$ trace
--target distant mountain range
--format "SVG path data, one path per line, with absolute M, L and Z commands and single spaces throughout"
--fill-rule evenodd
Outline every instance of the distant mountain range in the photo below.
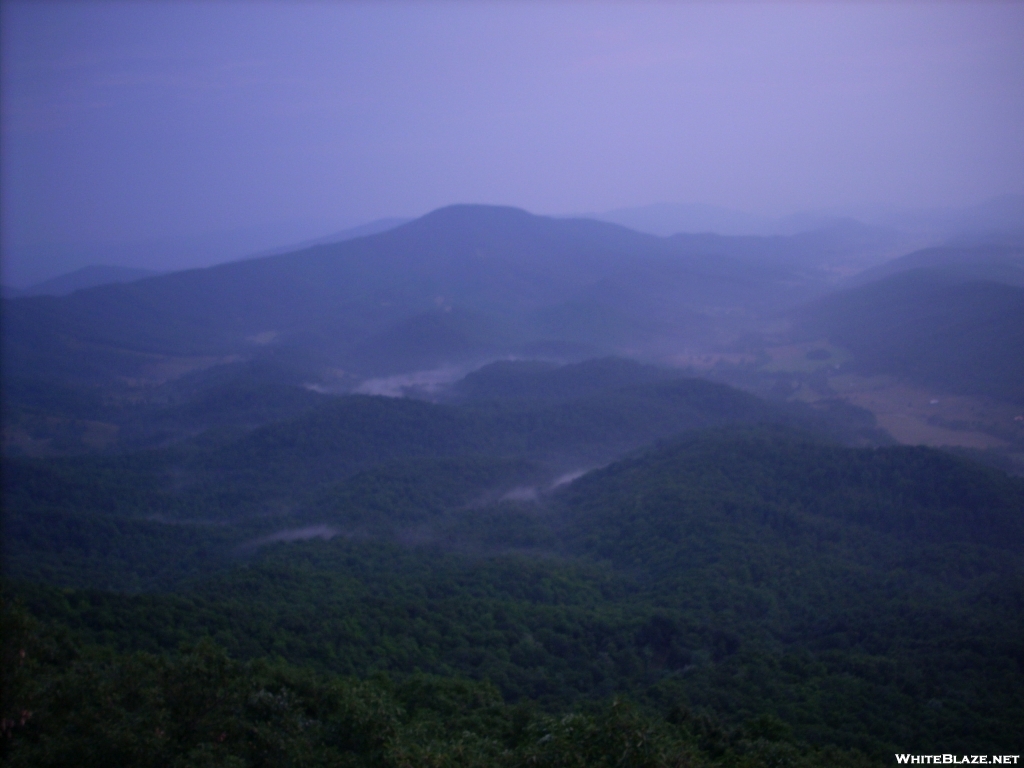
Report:
M 202 267 L 255 256 L 278 253 L 321 242 L 335 242 L 374 233 L 408 220 L 397 218 L 386 218 L 334 232 L 325 223 L 308 221 L 265 223 L 247 227 L 211 232 L 120 241 L 107 241 L 4 243 L 4 281 L 12 288 L 20 290 L 91 265 L 111 265 L 165 272 Z
M 1024 195 L 1003 195 L 972 207 L 907 210 L 882 206 L 868 206 L 800 212 L 776 218 L 713 205 L 660 202 L 643 206 L 560 216 L 564 218 L 587 218 L 614 223 L 645 233 L 666 236 L 680 233 L 695 234 L 785 236 L 831 228 L 851 220 L 875 230 L 876 245 L 864 252 L 858 270 L 912 249 L 954 242 L 972 244 L 985 240 L 1024 245 Z M 114 242 L 46 242 L 4 243 L 4 297 L 19 295 L 26 288 L 91 265 L 112 265 L 165 272 L 207 266 L 234 260 L 287 252 L 305 247 L 374 234 L 410 221 L 407 217 L 388 217 L 327 234 L 310 235 L 331 229 L 320 221 L 278 222 L 207 233 Z
M 831 391 L 835 379 L 899 379 L 966 395 L 965 419 L 998 398 L 1000 455 L 971 454 L 1012 467 L 1024 439 L 1009 403 L 1024 403 L 1024 287 L 1015 283 L 1021 252 L 997 238 L 911 252 L 856 280 L 842 271 L 895 245 L 888 230 L 843 219 L 797 235 L 646 234 L 609 222 L 536 216 L 515 208 L 460 205 L 373 232 L 211 267 L 86 287 L 67 293 L 2 299 L 2 574 L 5 678 L 17 681 L 5 747 L 19 764 L 121 764 L 125 754 L 155 754 L 154 765 L 255 757 L 276 764 L 628 764 L 864 766 L 891 760 L 892 753 L 992 754 L 1009 749 L 1022 721 L 1024 481 L 947 452 L 895 443 L 872 414 Z M 602 699 L 618 719 L 581 729 Z M 277 746 L 298 734 L 310 737 L 286 754 Z M 658 747 L 658 734 L 674 734 L 675 753 Z M 637 713 L 665 713 L 650 728 Z
M 666 360 L 682 350 L 722 350 L 746 334 L 753 344 L 762 326 L 810 301 L 800 315 L 800 333 L 830 337 L 865 367 L 1018 401 L 1020 387 L 1013 382 L 1024 354 L 1015 328 L 1022 261 L 1020 249 L 992 245 L 921 250 L 884 263 L 848 283 L 837 282 L 840 266 L 894 245 L 890 232 L 848 221 L 791 236 L 647 235 L 608 222 L 535 216 L 515 208 L 464 205 L 441 209 L 411 222 L 384 221 L 334 236 L 348 239 L 231 263 L 89 288 L 88 279 L 138 277 L 122 270 L 85 270 L 50 285 L 50 291 L 80 289 L 68 295 L 17 297 L 3 301 L 3 374 L 9 393 L 23 392 L 28 383 L 112 388 L 137 395 L 191 371 L 245 361 L 264 361 L 288 372 L 287 381 L 308 383 L 327 391 L 348 391 L 366 380 L 454 365 L 464 371 L 498 357 L 568 360 L 610 354 Z M 918 267 L 942 268 L 944 278 L 913 276 Z M 987 279 L 987 288 L 959 284 Z M 958 366 L 968 365 L 977 373 L 965 375 Z
M 3 287 L 3 298 L 37 295 L 65 295 L 81 289 L 119 282 L 127 282 L 172 271 L 171 269 L 156 270 L 106 264 L 91 264 L 33 284 L 23 288 Z M 242 244 L 247 241 L 232 242 L 230 238 L 213 238 L 212 242 L 200 247 L 200 251 L 212 247 L 221 249 L 221 261 L 230 261 L 232 256 L 253 258 L 288 252 L 324 243 L 334 243 L 378 233 L 408 222 L 409 218 L 384 218 L 319 237 L 290 243 L 274 248 L 255 250 L 251 253 L 238 249 L 254 247 Z M 172 264 L 176 262 L 172 252 L 177 249 L 187 253 L 197 247 L 186 239 L 178 243 L 174 241 L 164 242 L 125 244 L 103 248 L 85 248 L 82 255 L 96 254 L 105 257 L 130 257 L 131 252 L 149 250 L 168 256 L 168 263 Z
M 795 304 L 825 289 L 827 277 L 816 265 L 845 235 L 832 232 L 792 239 L 688 236 L 660 238 L 599 221 L 538 217 L 517 209 L 480 206 L 452 206 L 384 232 L 302 250 L 79 291 L 64 297 L 27 297 L 5 301 L 4 335 L 5 368 L 23 376 L 88 380 L 153 379 L 166 358 L 291 356 L 306 369 L 340 368 L 355 376 L 381 375 L 523 352 L 538 345 L 586 345 L 598 353 L 651 350 L 667 343 L 700 343 L 711 318 L 727 309 L 743 316 Z
M 942 240 L 957 236 L 975 237 L 987 234 L 1020 232 L 1024 227 L 1024 195 L 1007 194 L 990 199 L 979 205 L 961 208 L 903 209 L 887 206 L 865 206 L 800 212 L 777 218 L 757 215 L 735 209 L 710 205 L 661 202 L 648 205 L 584 214 L 589 218 L 617 223 L 639 231 L 665 236 L 678 233 L 714 233 L 724 235 L 789 235 L 828 227 L 843 219 L 855 219 L 872 227 L 898 232 L 910 239 L 924 235 Z
M 470 373 L 491 361 L 530 360 L 541 366 L 612 355 L 681 366 L 771 397 L 785 398 L 804 385 L 828 399 L 828 377 L 844 373 L 883 374 L 936 390 L 1024 404 L 1024 290 L 1020 249 L 992 244 L 925 249 L 906 254 L 853 278 L 839 279 L 836 268 L 886 240 L 884 232 L 849 221 L 792 236 L 648 235 L 606 222 L 534 216 L 516 208 L 454 206 L 375 233 L 207 268 L 81 288 L 65 295 L 5 298 L 2 303 L 2 367 L 5 449 L 45 455 L 169 444 L 210 429 L 245 430 L 313 408 L 329 393 L 355 392 L 445 399 L 458 387 L 488 388 L 488 372 Z M 804 372 L 773 369 L 769 347 L 792 345 L 800 357 L 826 340 L 836 355 L 823 368 L 808 360 Z M 519 392 L 558 392 L 559 378 L 520 373 L 503 381 L 505 399 Z M 129 278 L 135 274 L 98 270 L 75 275 Z M 1016 441 L 1015 421 L 1003 431 Z

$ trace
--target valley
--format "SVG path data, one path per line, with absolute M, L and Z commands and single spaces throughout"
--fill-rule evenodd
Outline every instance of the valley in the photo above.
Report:
M 1024 3 L 548 2 L 0 2 L 0 768 L 876 768 L 925 763 L 1020 763 L 1024 744 Z
M 250 703 L 206 709 L 229 754 L 264 749 L 253 734 L 291 729 L 280 750 L 391 766 L 431 750 L 455 764 L 470 751 L 479 765 L 517 765 L 566 759 L 610 721 L 647 733 L 672 760 L 692 765 L 880 765 L 894 750 L 994 751 L 1015 739 L 1020 719 L 1024 505 L 1021 346 L 1024 288 L 920 266 L 849 286 L 835 281 L 836 253 L 861 253 L 834 230 L 811 237 L 655 237 L 597 221 L 548 219 L 505 207 L 456 206 L 366 237 L 212 267 L 47 296 L 4 299 L 3 572 L 8 654 L 31 648 L 34 677 L 17 690 L 40 724 L 17 732 L 23 759 L 82 746 L 60 734 L 82 714 L 62 697 L 71 689 L 118 727 L 95 738 L 96 755 L 116 754 L 140 717 L 159 730 L 193 695 Z M 272 694 L 292 702 L 272 711 L 251 703 Z M 375 748 L 363 740 L 371 728 L 384 729 Z M 318 724 L 295 731 L 290 717 Z M 558 730 L 575 717 L 584 731 Z M 146 747 L 167 757 L 171 742 Z
M 937 447 L 956 446 L 979 449 L 1002 449 L 1021 444 L 1024 435 L 1018 407 L 985 398 L 953 395 L 914 387 L 885 376 L 867 377 L 848 375 L 831 378 L 828 385 L 845 400 L 874 414 L 880 426 L 891 434 L 899 443 Z

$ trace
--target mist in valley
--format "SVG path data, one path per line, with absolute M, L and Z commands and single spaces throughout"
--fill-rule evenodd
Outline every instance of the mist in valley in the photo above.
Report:
M 1015 754 L 1020 751 L 1024 521 L 1024 61 L 1024 11 L 1016 4 L 594 4 L 6 4 L 2 7 L 2 535 L 4 706 L 0 753 L 12 765 L 890 765 L 894 754 Z

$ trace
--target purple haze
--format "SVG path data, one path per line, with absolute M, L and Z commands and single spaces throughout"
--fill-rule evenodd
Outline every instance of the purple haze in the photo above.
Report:
M 725 206 L 759 216 L 873 204 L 913 207 L 975 205 L 994 195 L 1024 192 L 1024 5 L 1017 3 L 721 3 L 67 3 L 3 3 L 2 208 L 5 282 L 24 283 L 111 253 L 108 263 L 163 269 L 209 263 L 391 216 L 414 216 L 453 202 L 501 203 L 549 214 L 605 210 L 668 201 Z

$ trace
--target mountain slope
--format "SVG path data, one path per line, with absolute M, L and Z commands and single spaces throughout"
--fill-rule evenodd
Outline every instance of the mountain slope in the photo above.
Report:
M 1011 402 L 1024 403 L 1024 288 L 987 281 L 964 281 L 935 270 L 914 270 L 831 295 L 805 307 L 796 315 L 803 331 L 813 336 L 824 335 L 855 354 L 855 368 L 868 372 L 887 373 L 956 393 L 985 395 Z
M 4 465 L 5 557 L 8 573 L 35 578 L 45 573 L 59 582 L 114 586 L 124 577 L 135 583 L 132 551 L 147 561 L 140 584 L 172 584 L 191 568 L 219 568 L 231 557 L 231 547 L 255 538 L 319 526 L 341 531 L 360 525 L 397 535 L 408 523 L 389 519 L 387 509 L 407 509 L 411 499 L 447 498 L 446 513 L 475 500 L 511 495 L 534 499 L 568 476 L 610 461 L 644 445 L 691 430 L 730 424 L 788 423 L 855 442 L 874 437 L 870 429 L 806 407 L 775 406 L 729 387 L 622 360 L 605 360 L 552 368 L 527 364 L 498 364 L 465 382 L 447 404 L 371 396 L 328 397 L 271 384 L 252 388 L 216 389 L 163 413 L 166 420 L 212 422 L 212 429 L 162 449 L 53 459 L 6 459 Z M 104 571 L 96 559 L 113 529 L 126 538 L 164 529 L 168 547 L 154 558 L 147 547 L 129 548 Z M 401 480 L 399 485 L 422 487 L 394 496 L 365 496 L 365 483 L 378 487 L 374 477 L 407 478 L 410 472 L 419 480 Z M 276 422 L 246 428 L 246 421 L 278 415 Z M 419 521 L 445 527 L 444 515 Z M 438 527 L 430 536 L 449 536 Z M 425 501 L 420 512 L 436 507 Z M 61 541 L 56 558 L 52 542 Z M 194 562 L 200 553 L 207 566 Z
M 83 635 L 130 648 L 166 649 L 199 635 L 213 635 L 238 658 L 280 655 L 292 662 L 347 674 L 385 671 L 400 677 L 423 671 L 490 680 L 512 701 L 525 697 L 555 707 L 590 697 L 633 695 L 660 709 L 710 710 L 734 725 L 768 714 L 811 744 L 856 747 L 888 761 L 894 751 L 999 752 L 1017 736 L 1021 714 L 1020 683 L 1024 483 L 928 448 L 853 449 L 827 444 L 787 430 L 729 430 L 696 434 L 600 469 L 537 501 L 511 500 L 442 509 L 460 496 L 436 476 L 455 470 L 483 484 L 496 465 L 420 463 L 359 476 L 330 496 L 349 510 L 415 523 L 448 516 L 449 531 L 472 556 L 444 554 L 433 540 L 406 538 L 407 547 L 367 540 L 364 535 L 268 547 L 246 564 L 172 594 L 129 597 L 93 592 L 25 590 L 33 609 L 73 625 Z M 526 522 L 547 556 L 489 555 L 497 538 L 508 549 L 521 548 Z
M 1024 287 L 1024 249 L 997 245 L 978 245 L 971 247 L 938 247 L 919 250 L 891 260 L 856 275 L 850 282 L 856 286 L 915 269 L 927 269 L 940 270 L 952 278 L 957 278 L 964 281 L 986 280 Z
M 348 366 L 366 375 L 423 364 L 426 359 L 385 361 L 382 368 L 358 350 L 378 334 L 386 334 L 418 315 L 455 309 L 485 316 L 497 329 L 484 347 L 511 350 L 534 340 L 594 341 L 562 316 L 585 304 L 610 321 L 610 336 L 641 347 L 657 332 L 678 332 L 688 306 L 756 306 L 793 293 L 794 278 L 787 269 L 746 261 L 740 266 L 727 254 L 594 221 L 546 219 L 514 209 L 455 205 L 383 233 L 295 252 L 167 275 L 127 285 L 107 285 L 60 298 L 35 298 L 4 301 L 5 368 L 25 376 L 97 379 L 153 377 L 152 365 L 163 357 L 187 358 L 264 355 L 269 347 L 294 348 L 326 364 Z M 438 364 L 478 353 L 476 348 L 440 350 L 426 362 Z
M 90 265 L 27 287 L 21 291 L 20 296 L 36 296 L 41 295 L 62 296 L 84 289 L 112 283 L 125 283 L 161 274 L 154 270 L 105 265 Z

